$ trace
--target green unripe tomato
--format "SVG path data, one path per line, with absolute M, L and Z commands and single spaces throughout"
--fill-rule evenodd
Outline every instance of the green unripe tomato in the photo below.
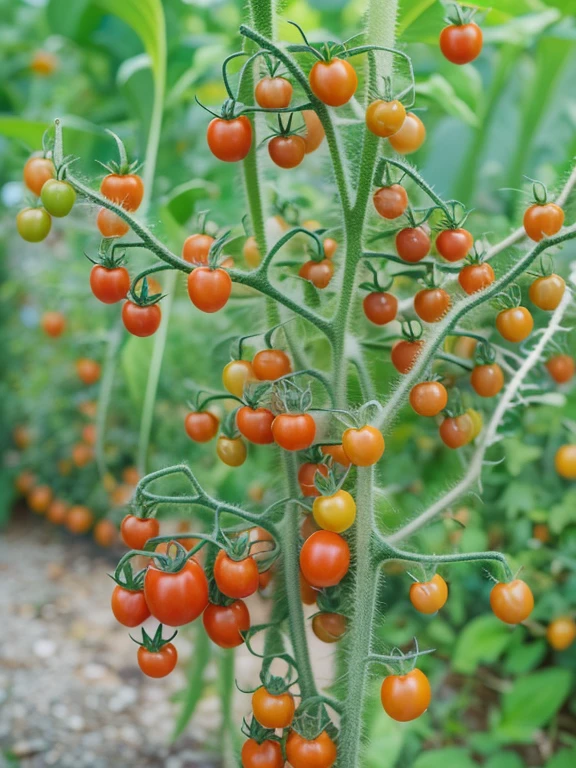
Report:
M 21 237 L 28 242 L 39 242 L 45 239 L 50 232 L 52 220 L 50 216 L 44 208 L 26 208 L 18 213 L 16 219 L 17 229 Z
M 76 197 L 75 189 L 67 182 L 55 179 L 49 179 L 44 184 L 41 191 L 41 200 L 48 213 L 56 217 L 64 217 L 69 214 L 74 204 Z

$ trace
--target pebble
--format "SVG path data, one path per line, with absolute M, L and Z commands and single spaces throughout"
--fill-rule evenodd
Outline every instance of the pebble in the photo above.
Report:
M 56 644 L 54 641 L 47 639 L 40 639 L 35 642 L 33 646 L 33 652 L 37 657 L 42 658 L 48 658 L 54 655 L 56 648 Z

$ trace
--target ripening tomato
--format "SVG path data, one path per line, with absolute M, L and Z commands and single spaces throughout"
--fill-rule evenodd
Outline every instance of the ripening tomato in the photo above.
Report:
M 480 433 L 482 429 L 483 425 L 483 420 L 482 416 L 480 412 L 472 408 L 468 408 L 465 413 L 470 418 L 472 425 L 472 431 L 470 439 L 470 442 L 476 439 Z
M 335 444 L 337 445 L 325 445 L 321 446 L 321 451 L 324 455 L 331 456 L 334 461 L 344 467 L 349 467 L 351 463 L 350 460 L 346 454 L 342 445 Z
M 316 602 L 318 594 L 318 591 L 309 584 L 300 572 L 300 592 L 301 600 L 304 605 L 314 605 Z M 308 515 L 306 519 L 311 518 L 311 515 Z
M 27 498 L 27 503 L 31 510 L 39 514 L 44 514 L 47 510 L 53 498 L 53 493 L 49 486 L 45 485 L 40 485 L 32 488 L 30 491 Z
M 83 534 L 88 532 L 92 526 L 93 522 L 93 513 L 89 508 L 83 505 L 76 505 L 71 507 L 70 507 L 67 513 L 65 523 L 69 531 L 76 534 Z
M 345 453 L 353 465 L 363 467 L 372 465 L 377 463 L 383 455 L 385 448 L 385 442 L 382 433 L 376 428 L 369 425 L 365 425 L 359 429 L 351 428 L 345 430 L 342 437 L 342 445 Z
M 299 276 L 313 284 L 316 288 L 323 289 L 327 287 L 330 282 L 334 272 L 334 267 L 332 261 L 327 258 L 321 261 L 310 260 L 303 265 L 298 272 Z
M 47 519 L 54 525 L 61 525 L 65 522 L 69 507 L 67 503 L 59 499 L 54 499 L 48 508 L 46 514 Z
M 547 640 L 551 647 L 557 651 L 562 651 L 570 647 L 576 638 L 576 623 L 571 617 L 561 617 L 553 621 L 548 625 L 546 634 Z
M 573 358 L 566 354 L 560 354 L 552 357 L 545 363 L 547 369 L 551 377 L 558 383 L 565 383 L 571 380 L 576 370 L 576 364 Z
M 326 259 L 332 259 L 337 251 L 338 246 L 338 242 L 332 238 L 325 238 L 323 241 L 324 256 L 325 254 Z
M 90 463 L 94 457 L 94 452 L 92 447 L 83 443 L 76 443 L 72 449 L 72 462 L 78 467 L 83 467 Z
M 220 550 L 214 565 L 214 579 L 219 590 L 228 597 L 236 599 L 248 597 L 257 591 L 259 574 L 256 562 L 251 556 L 238 560 L 232 559 L 224 550 Z
M 53 216 L 59 218 L 67 216 L 72 209 L 76 199 L 76 193 L 74 189 L 68 182 L 55 179 L 48 179 L 42 187 L 41 196 L 42 204 L 48 213 Z
M 255 88 L 255 99 L 259 106 L 266 109 L 281 109 L 289 107 L 294 87 L 285 77 L 263 77 L 257 84 Z
M 289 727 L 293 720 L 295 712 L 295 704 L 293 695 L 288 692 L 281 693 L 276 695 L 269 692 L 263 685 L 252 694 L 252 708 L 255 719 L 265 728 L 270 729 L 283 729 Z
M 193 441 L 203 443 L 208 442 L 216 436 L 219 426 L 219 420 L 215 415 L 208 411 L 201 412 L 191 412 L 186 416 L 185 423 L 185 430 L 188 435 Z
M 424 125 L 418 116 L 412 112 L 408 112 L 402 126 L 396 133 L 389 137 L 388 141 L 395 151 L 403 155 L 414 153 L 421 147 L 426 138 L 426 130 Z
M 261 261 L 261 254 L 255 237 L 250 235 L 246 240 L 243 246 L 243 257 L 248 265 L 253 268 L 257 268 Z
M 92 446 L 96 445 L 97 439 L 97 432 L 96 425 L 91 423 L 92 424 L 86 424 L 82 429 L 82 440 L 88 445 Z
M 43 208 L 35 208 L 29 207 L 20 211 L 17 215 L 16 220 L 17 230 L 19 234 L 25 241 L 33 243 L 40 242 L 46 238 L 51 229 L 51 218 L 47 211 Z
M 490 603 L 493 613 L 503 622 L 514 625 L 520 623 L 528 618 L 534 607 L 534 600 L 533 595 L 528 585 L 520 579 L 507 583 L 502 582 L 495 584 L 490 593 Z
M 300 568 L 306 580 L 311 586 L 320 588 L 334 586 L 342 580 L 348 571 L 350 562 L 350 551 L 347 542 L 337 533 L 322 530 L 314 533 L 304 542 L 300 554 Z
M 44 184 L 55 176 L 55 168 L 51 159 L 39 156 L 32 156 L 26 161 L 23 171 L 23 177 L 26 187 L 36 195 L 36 197 L 40 197 Z
M 304 120 L 306 131 L 302 136 L 306 144 L 306 155 L 318 149 L 325 137 L 325 132 L 321 121 L 315 111 L 311 110 L 303 110 L 302 115 Z
M 524 215 L 523 224 L 527 235 L 534 241 L 539 242 L 545 237 L 550 237 L 558 233 L 563 225 L 565 216 L 562 208 L 554 203 L 547 203 L 545 204 L 534 204 L 527 209 Z
M 400 258 L 409 263 L 416 263 L 420 261 L 429 254 L 431 246 L 430 237 L 422 227 L 410 228 L 403 229 L 397 233 L 395 240 L 396 249 Z
M 178 658 L 177 650 L 172 643 L 166 643 L 157 651 L 151 651 L 142 646 L 138 647 L 137 658 L 138 664 L 142 672 L 148 676 L 154 678 L 163 678 L 170 674 L 175 668 Z
M 328 477 L 328 468 L 325 464 L 321 464 L 306 462 L 300 468 L 298 472 L 298 481 L 302 495 L 308 497 L 318 497 L 320 494 L 314 483 L 317 472 L 325 477 Z
M 223 385 L 227 391 L 239 398 L 243 396 L 245 386 L 249 383 L 255 380 L 255 376 L 252 364 L 248 361 L 244 360 L 232 360 L 223 368 L 222 379 Z
M 325 643 L 334 643 L 339 641 L 347 631 L 347 619 L 343 614 L 323 612 L 315 615 L 312 620 L 312 629 L 316 637 Z
M 120 531 L 122 540 L 128 548 L 136 550 L 143 550 L 148 540 L 159 536 L 160 528 L 159 521 L 154 517 L 140 518 L 132 514 L 127 514 L 121 522 Z
M 190 263 L 197 265 L 207 265 L 210 251 L 212 245 L 215 241 L 212 236 L 205 234 L 194 234 L 185 239 L 182 249 L 182 259 Z
M 218 439 L 216 449 L 217 455 L 222 462 L 228 466 L 233 467 L 241 466 L 245 461 L 247 457 L 247 448 L 243 440 L 240 437 L 232 438 L 222 435 Z
M 55 338 L 61 336 L 66 327 L 66 320 L 64 316 L 61 312 L 53 311 L 48 311 L 43 314 L 41 320 L 41 326 L 46 335 Z
M 356 72 L 349 61 L 335 57 L 328 61 L 317 61 L 313 66 L 309 75 L 310 86 L 315 96 L 325 104 L 334 107 L 342 106 L 348 102 L 355 93 L 358 85 L 358 80 Z
M 390 293 L 375 291 L 368 294 L 363 301 L 363 308 L 365 315 L 370 322 L 381 326 L 393 321 L 396 317 L 398 308 L 398 301 L 396 297 Z
M 275 418 L 273 413 L 269 409 L 263 408 L 258 408 L 254 409 L 248 406 L 243 406 L 238 410 L 236 418 L 238 431 L 251 442 L 261 445 L 272 443 L 274 442 L 274 436 L 272 432 L 272 424 Z
M 117 621 L 121 624 L 128 627 L 136 627 L 143 623 L 150 615 L 150 611 L 147 604 L 142 590 L 130 590 L 120 585 L 116 585 L 113 591 L 111 599 L 111 605 L 112 611 Z
M 387 138 L 396 133 L 402 126 L 406 117 L 406 111 L 403 104 L 399 100 L 386 101 L 379 99 L 370 103 L 367 108 L 365 117 L 367 128 L 378 137 Z
M 161 570 L 154 565 L 149 565 L 144 580 L 144 592 L 147 604 L 151 613 L 159 622 L 175 627 L 187 624 L 195 620 L 204 610 L 208 604 L 208 582 L 202 566 L 193 558 L 186 561 L 182 569 L 176 572 L 166 572 Z
M 455 262 L 464 259 L 474 244 L 474 239 L 470 232 L 461 228 L 456 229 L 448 229 L 440 232 L 436 239 L 435 245 L 439 254 L 449 262 Z
M 352 526 L 356 517 L 356 505 L 353 497 L 346 491 L 341 489 L 332 495 L 322 495 L 314 500 L 312 511 L 314 519 L 320 528 L 337 533 L 341 533 Z
M 286 742 L 286 755 L 289 765 L 293 768 L 330 768 L 335 764 L 337 757 L 337 748 L 335 744 L 329 736 L 326 731 L 322 731 L 315 739 L 308 740 L 295 731 L 291 729 Z
M 446 446 L 453 449 L 459 448 L 467 444 L 473 439 L 474 433 L 474 425 L 470 416 L 467 412 L 458 416 L 445 418 L 440 425 L 439 430 L 439 435 Z
M 240 632 L 247 632 L 250 628 L 250 617 L 248 609 L 242 600 L 237 600 L 230 605 L 224 606 L 208 603 L 203 615 L 203 624 L 208 635 L 214 643 L 223 648 L 232 648 L 240 645 L 245 641 Z
M 110 519 L 102 519 L 97 522 L 93 530 L 93 536 L 94 540 L 100 547 L 107 548 L 111 547 L 115 542 L 117 538 L 117 531 L 115 526 Z
M 431 700 L 431 688 L 427 677 L 418 669 L 414 669 L 406 675 L 390 675 L 384 679 L 381 689 L 381 699 L 384 710 L 393 719 L 399 722 L 405 722 L 413 720 L 421 716 L 427 709 Z
M 444 606 L 448 597 L 448 588 L 446 582 L 439 574 L 435 574 L 431 580 L 427 582 L 416 582 L 411 585 L 409 593 L 410 601 L 417 611 L 424 614 L 434 614 Z
M 24 495 L 30 493 L 34 485 L 35 481 L 35 477 L 32 472 L 28 470 L 24 470 L 16 476 L 14 483 L 16 489 L 20 494 Z
M 219 159 L 226 162 L 237 162 L 243 160 L 249 153 L 252 143 L 252 125 L 248 117 L 243 115 L 229 120 L 221 118 L 214 118 L 210 123 L 207 130 L 207 140 L 210 151 Z
M 120 301 L 126 298 L 131 284 L 129 273 L 124 267 L 107 268 L 101 265 L 95 265 L 92 269 L 90 275 L 90 286 L 93 293 L 97 299 L 106 304 L 112 304 Z
M 431 323 L 437 322 L 442 319 L 447 312 L 451 305 L 451 300 L 449 294 L 442 288 L 423 289 L 417 293 L 414 298 L 414 309 L 419 318 L 426 322 Z
M 487 398 L 493 397 L 499 393 L 504 385 L 504 376 L 501 367 L 496 363 L 481 365 L 475 366 L 472 372 L 470 381 L 473 388 L 479 396 Z
M 121 315 L 123 323 L 128 332 L 137 337 L 147 337 L 154 334 L 158 329 L 160 325 L 162 317 L 161 309 L 158 303 L 142 306 L 128 300 L 123 306 Z
M 88 358 L 82 358 L 76 361 L 76 367 L 77 375 L 84 384 L 89 385 L 96 383 L 100 379 L 101 371 L 100 363 Z
M 126 234 L 130 228 L 129 224 L 114 212 L 102 206 L 98 213 L 96 221 L 97 226 L 102 236 L 106 238 L 119 238 Z
M 443 411 L 447 404 L 448 400 L 448 395 L 446 389 L 443 384 L 437 381 L 426 381 L 418 384 L 413 387 L 409 395 L 410 404 L 414 411 L 419 415 L 427 417 L 432 417 L 437 415 Z
M 404 214 L 408 206 L 409 202 L 407 193 L 404 187 L 399 184 L 394 184 L 389 186 L 377 189 L 373 196 L 373 203 L 375 208 L 379 215 L 388 220 L 392 220 L 398 218 Z
M 566 285 L 562 277 L 556 274 L 538 277 L 531 285 L 529 291 L 529 297 L 533 304 L 542 310 L 549 311 L 556 309 L 560 303 L 565 291 Z
M 501 311 L 497 316 L 496 321 L 496 325 L 497 329 L 503 338 L 511 342 L 520 342 L 529 336 L 533 329 L 534 322 L 529 310 L 524 307 L 520 306 Z
M 105 176 L 101 182 L 100 191 L 102 195 L 111 201 L 121 206 L 126 210 L 132 212 L 138 209 L 142 201 L 144 194 L 144 185 L 141 177 L 136 174 L 116 174 L 112 173 Z
M 232 282 L 230 276 L 226 270 L 220 268 L 212 269 L 208 267 L 197 267 L 188 276 L 188 294 L 193 304 L 203 312 L 210 313 L 218 311 L 224 307 L 230 297 L 232 286 Z
M 478 25 L 474 23 L 467 23 L 465 24 L 452 24 L 444 28 L 441 33 L 439 40 L 440 48 L 444 57 L 454 64 L 463 65 L 471 62 L 477 58 L 482 50 L 483 40 L 483 36 L 482 31 Z
M 466 266 L 459 272 L 458 281 L 465 292 L 470 295 L 484 289 L 494 282 L 495 278 L 494 272 L 489 263 L 485 262 L 477 264 L 471 264 Z
M 255 739 L 251 738 L 244 743 L 241 753 L 242 768 L 283 768 L 285 762 L 279 742 L 268 739 L 258 743 Z
M 306 153 L 306 145 L 304 140 L 300 135 L 293 134 L 291 135 L 279 135 L 272 138 L 268 143 L 268 149 L 269 155 L 273 162 L 279 167 L 285 169 L 290 169 L 299 165 L 303 160 Z
M 407 374 L 411 370 L 422 350 L 424 344 L 424 340 L 398 340 L 393 346 L 391 352 L 391 362 L 398 372 L 402 374 Z
M 560 476 L 566 479 L 572 480 L 576 479 L 576 444 L 565 444 L 558 449 L 555 456 L 555 469 Z
M 272 433 L 277 444 L 284 449 L 290 451 L 295 451 L 304 450 L 310 447 L 314 440 L 316 433 L 316 424 L 311 414 L 307 413 L 299 414 L 285 413 L 276 416 L 272 424 Z
M 292 372 L 292 368 L 290 360 L 286 353 L 278 349 L 265 349 L 258 352 L 254 357 L 252 364 L 253 370 L 255 375 L 258 380 L 271 381 L 276 380 Z

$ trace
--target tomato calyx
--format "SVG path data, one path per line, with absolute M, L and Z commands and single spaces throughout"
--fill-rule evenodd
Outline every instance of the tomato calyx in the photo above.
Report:
M 230 92 L 230 97 L 225 100 L 222 105 L 219 114 L 206 106 L 195 96 L 196 103 L 203 109 L 214 117 L 220 119 L 227 121 L 234 120 L 244 114 L 245 110 L 245 105 L 238 101 Z M 228 83 L 225 79 L 225 85 Z
M 423 333 L 423 327 L 419 320 L 410 320 L 403 322 L 401 328 L 403 340 L 407 341 L 411 343 L 421 340 Z
M 154 635 L 151 637 L 143 627 L 142 630 L 142 643 L 130 635 L 130 638 L 139 646 L 144 648 L 151 653 L 157 653 L 174 639 L 178 633 L 177 629 L 169 638 L 165 639 L 162 637 L 163 631 L 163 625 L 159 624 Z
M 309 411 L 312 405 L 313 397 L 309 385 L 304 389 L 300 388 L 295 382 L 287 378 L 282 378 L 275 383 L 274 388 L 274 398 L 278 401 L 276 410 L 280 412 L 291 414 L 296 414 L 305 413 Z
M 300 25 L 293 21 L 287 20 L 289 24 L 295 27 L 302 37 L 304 44 L 293 44 L 286 46 L 290 52 L 299 53 L 307 52 L 313 55 L 320 61 L 327 63 L 337 57 L 344 58 L 350 54 L 346 47 L 348 40 L 342 43 L 338 42 L 330 41 L 315 44 L 311 44 L 308 40 L 306 35 Z
M 84 252 L 84 256 L 95 266 L 101 266 L 109 270 L 116 269 L 126 263 L 126 249 L 118 244 L 114 245 L 114 238 L 102 238 L 96 259 L 92 258 L 88 253 Z
M 144 568 L 134 573 L 132 566 L 128 561 L 123 562 L 121 561 L 113 574 L 108 574 L 113 581 L 119 586 L 126 590 L 133 592 L 139 592 L 143 590 L 144 578 L 147 569 Z
M 394 282 L 394 277 L 386 275 L 384 278 L 379 277 L 378 271 L 369 260 L 365 261 L 366 266 L 371 273 L 372 277 L 372 281 L 364 281 L 360 283 L 359 288 L 370 292 L 383 293 L 389 291 Z
M 143 276 L 139 275 L 132 283 L 129 293 L 129 301 L 138 306 L 143 307 L 147 307 L 152 306 L 160 302 L 165 296 L 163 293 L 158 293 L 150 295 L 148 280 L 146 275 Z M 141 283 L 140 291 L 136 294 L 135 286 L 139 283 Z
M 546 185 L 542 182 L 536 180 L 532 180 L 533 183 L 532 186 L 533 204 L 543 206 L 548 203 L 548 191 Z
M 241 728 L 241 733 L 250 739 L 252 739 L 259 745 L 267 741 L 272 741 L 281 744 L 283 738 L 276 735 L 276 731 L 271 729 L 266 728 L 259 723 L 253 715 L 249 723 L 244 717 Z M 247 691 L 248 693 L 252 693 L 254 691 Z
M 468 8 L 463 8 L 459 3 L 454 3 L 453 11 L 444 18 L 445 23 L 448 25 L 462 26 L 471 23 L 476 15 L 478 9 L 470 7 Z
M 138 160 L 129 161 L 124 143 L 119 136 L 109 129 L 105 131 L 115 140 L 118 151 L 119 161 L 112 160 L 105 164 L 99 161 L 97 161 L 105 170 L 112 174 L 123 176 L 135 173 L 141 166 Z

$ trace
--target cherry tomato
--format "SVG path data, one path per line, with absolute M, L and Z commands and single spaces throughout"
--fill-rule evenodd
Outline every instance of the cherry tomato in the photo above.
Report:
M 122 312 L 122 321 L 128 332 L 137 337 L 147 337 L 154 334 L 158 329 L 160 325 L 162 317 L 161 309 L 158 303 L 145 306 L 141 306 L 129 300 L 123 305 Z
M 18 232 L 25 241 L 33 243 L 39 242 L 45 239 L 51 230 L 51 218 L 47 211 L 43 208 L 33 208 L 29 207 L 22 210 L 17 214 L 16 223 Z
M 346 454 L 342 445 L 325 445 L 321 446 L 321 452 L 325 455 L 331 456 L 335 462 L 345 467 L 350 467 L 351 462 Z
M 402 103 L 398 100 L 386 101 L 379 99 L 370 103 L 366 111 L 366 124 L 368 129 L 377 136 L 384 138 L 388 138 L 397 132 L 402 126 L 406 118 L 406 111 Z
M 150 517 L 146 518 L 140 518 L 131 514 L 127 514 L 121 522 L 120 533 L 123 543 L 130 549 L 143 550 L 148 540 L 157 537 L 160 531 L 159 521 L 155 518 Z
M 241 645 L 244 641 L 241 632 L 247 632 L 250 628 L 250 617 L 248 609 L 242 600 L 237 600 L 228 606 L 222 606 L 209 603 L 203 614 L 203 622 L 205 630 L 214 643 L 223 648 L 232 648 Z
M 83 467 L 90 463 L 94 457 L 94 452 L 91 446 L 86 445 L 83 443 L 78 443 L 73 446 L 72 451 L 72 462 L 78 467 Z
M 261 254 L 257 244 L 256 238 L 253 236 L 249 236 L 246 240 L 243 246 L 243 256 L 246 262 L 250 267 L 254 268 L 258 267 L 261 261 Z
M 101 183 L 100 190 L 101 194 L 109 200 L 121 206 L 126 210 L 132 212 L 138 209 L 143 199 L 144 193 L 144 185 L 142 179 L 137 174 L 116 174 L 112 173 L 105 176 Z
M 442 288 L 423 289 L 417 293 L 414 298 L 414 309 L 419 318 L 426 322 L 431 323 L 437 322 L 442 319 L 447 312 L 451 305 L 451 300 L 449 294 Z
M 195 620 L 204 610 L 208 603 L 208 582 L 202 566 L 193 558 L 186 561 L 181 570 L 176 572 L 165 572 L 152 565 L 148 567 L 144 581 L 144 594 L 151 613 L 158 621 L 169 626 L 175 627 L 187 624 Z
M 552 356 L 545 364 L 550 376 L 558 383 L 565 383 L 571 380 L 576 370 L 576 365 L 574 359 L 570 356 L 566 354 Z
M 84 384 L 89 385 L 96 383 L 100 379 L 101 371 L 100 363 L 88 358 L 82 358 L 76 361 L 76 367 L 77 375 Z
M 323 241 L 323 246 L 324 252 L 326 259 L 332 259 L 337 251 L 338 245 L 337 241 L 332 238 L 325 238 Z
M 96 445 L 97 439 L 97 434 L 96 425 L 91 423 L 92 424 L 86 424 L 82 429 L 82 440 L 88 445 L 92 446 Z
M 347 631 L 347 618 L 341 614 L 322 612 L 314 616 L 312 620 L 312 629 L 316 637 L 325 643 L 333 643 L 338 642 Z
M 253 371 L 258 380 L 272 381 L 280 378 L 292 372 L 292 366 L 289 358 L 283 350 L 273 349 L 265 349 L 258 352 L 255 356 L 252 362 Z
M 527 308 L 520 306 L 501 311 L 497 316 L 496 321 L 497 329 L 503 338 L 511 342 L 520 342 L 529 336 L 533 329 L 533 318 Z
M 308 539 L 312 534 L 320 530 L 320 527 L 316 523 L 314 519 L 312 514 L 305 514 L 300 528 L 300 535 L 304 541 Z
M 304 542 L 300 554 L 300 567 L 305 578 L 311 586 L 320 588 L 334 586 L 342 580 L 348 571 L 350 562 L 350 551 L 347 542 L 337 533 L 322 530 L 314 533 Z
M 111 599 L 111 605 L 112 611 L 117 621 L 121 624 L 128 627 L 135 627 L 140 625 L 151 615 L 142 590 L 129 590 L 117 584 L 113 591 Z
M 292 84 L 286 79 L 282 77 L 265 77 L 258 82 L 255 88 L 255 98 L 258 105 L 266 109 L 280 109 L 287 108 L 290 104 L 292 96 L 293 90 Z
M 431 700 L 431 688 L 427 677 L 417 668 L 405 675 L 390 675 L 384 679 L 381 689 L 381 699 L 384 710 L 393 719 L 399 722 L 405 722 L 413 720 L 421 716 L 427 709 Z
M 426 138 L 426 128 L 418 116 L 412 112 L 408 112 L 401 128 L 388 139 L 395 151 L 403 155 L 414 153 L 421 147 Z
M 470 295 L 484 289 L 494 282 L 495 278 L 494 271 L 488 262 L 482 262 L 484 263 L 467 265 L 459 272 L 458 281 L 465 292 Z
M 208 442 L 216 436 L 219 426 L 219 420 L 215 415 L 208 411 L 201 412 L 191 412 L 186 416 L 185 423 L 185 429 L 187 434 L 193 441 L 203 443 Z
M 118 267 L 110 269 L 100 265 L 95 265 L 92 269 L 90 275 L 90 286 L 93 293 L 97 299 L 106 304 L 112 304 L 125 299 L 131 283 L 129 274 L 125 267 Z
M 499 582 L 493 587 L 490 594 L 490 603 L 493 613 L 502 621 L 506 623 L 515 625 L 527 619 L 534 608 L 534 600 L 533 595 L 528 585 L 519 578 L 509 583 Z
M 244 441 L 240 438 L 229 438 L 223 435 L 218 438 L 216 450 L 218 456 L 222 462 L 228 466 L 235 467 L 241 466 L 245 461 L 247 457 L 247 449 Z
M 193 304 L 203 312 L 210 313 L 218 311 L 224 307 L 230 297 L 232 286 L 231 278 L 226 270 L 219 268 L 213 269 L 206 267 L 197 267 L 188 276 L 188 294 Z
M 245 386 L 249 383 L 255 380 L 255 376 L 252 364 L 248 361 L 244 360 L 233 360 L 227 364 L 223 370 L 222 377 L 223 385 L 227 391 L 239 398 L 243 396 Z
M 337 533 L 341 533 L 352 526 L 356 517 L 356 505 L 353 497 L 347 491 L 340 489 L 335 494 L 328 496 L 320 496 L 314 500 L 312 510 L 314 518 L 320 528 Z
M 446 582 L 439 574 L 435 574 L 431 580 L 427 582 L 418 582 L 411 585 L 409 593 L 410 601 L 417 611 L 424 614 L 434 614 L 443 607 L 447 600 L 448 596 L 448 588 Z
M 54 311 L 44 312 L 41 321 L 41 325 L 44 332 L 49 336 L 53 338 L 56 338 L 62 335 L 66 327 L 66 320 L 64 316 L 61 312 Z
M 383 455 L 385 448 L 385 442 L 382 433 L 376 428 L 370 425 L 366 425 L 358 429 L 350 428 L 345 430 L 342 437 L 342 445 L 345 453 L 353 465 L 358 466 L 370 466 L 377 463 Z
M 228 597 L 236 599 L 248 597 L 257 591 L 259 575 L 258 568 L 255 560 L 250 556 L 240 560 L 231 559 L 224 550 L 220 550 L 214 565 L 214 577 L 216 584 L 221 592 Z
M 559 651 L 565 650 L 570 647 L 576 638 L 576 624 L 572 618 L 568 617 L 563 617 L 554 620 L 548 625 L 546 635 L 548 642 L 554 650 Z
M 546 524 L 535 524 L 533 528 L 533 537 L 537 540 L 543 543 L 548 543 L 551 539 L 550 530 Z
M 493 397 L 499 393 L 504 385 L 504 376 L 501 367 L 496 363 L 481 365 L 475 366 L 471 374 L 471 384 L 476 393 L 482 397 L 488 398 Z
M 214 118 L 210 123 L 207 130 L 207 140 L 210 151 L 219 159 L 226 162 L 237 162 L 243 160 L 249 153 L 252 143 L 252 124 L 246 116 L 242 116 L 228 120 L 221 118 Z
M 306 155 L 318 149 L 325 137 L 325 132 L 320 119 L 314 110 L 303 110 L 302 115 L 304 120 L 306 131 L 302 136 L 306 144 Z
M 328 477 L 328 467 L 324 464 L 318 464 L 309 462 L 305 462 L 300 468 L 298 472 L 298 481 L 302 495 L 308 497 L 316 497 L 320 495 L 320 493 L 315 485 L 315 477 L 317 472 L 325 477 Z
M 435 416 L 442 412 L 446 406 L 448 401 L 448 395 L 445 386 L 437 381 L 426 381 L 418 384 L 413 387 L 409 395 L 410 404 L 414 411 L 420 416 L 431 417 Z
M 207 265 L 210 249 L 215 240 L 210 235 L 204 234 L 195 234 L 188 237 L 184 242 L 182 250 L 182 259 L 190 263 L 197 265 Z
M 469 442 L 473 441 L 480 433 L 482 429 L 483 425 L 483 420 L 482 416 L 479 411 L 472 408 L 468 408 L 465 413 L 470 418 L 472 425 L 472 433 Z
M 560 476 L 566 479 L 572 480 L 576 479 L 576 444 L 565 444 L 558 449 L 555 456 L 555 469 Z
M 290 169 L 299 165 L 303 160 L 306 153 L 306 143 L 302 137 L 296 134 L 285 136 L 274 136 L 268 143 L 268 150 L 271 160 L 278 166 L 284 169 Z
M 334 272 L 334 267 L 332 261 L 327 258 L 319 262 L 314 260 L 307 261 L 299 270 L 299 276 L 313 284 L 317 289 L 323 289 L 327 287 L 330 282 Z
M 300 572 L 300 592 L 301 600 L 304 605 L 315 605 L 318 593 L 319 592 L 308 583 Z M 311 515 L 307 515 L 306 520 L 311 517 Z
M 276 695 L 272 694 L 263 686 L 256 690 L 252 696 L 252 708 L 254 716 L 259 723 L 265 728 L 270 729 L 283 729 L 289 727 L 293 720 L 295 712 L 295 705 L 294 698 L 291 693 L 287 692 Z
M 272 424 L 275 418 L 273 413 L 269 410 L 265 408 L 258 408 L 254 409 L 248 406 L 243 406 L 238 410 L 236 418 L 238 431 L 252 443 L 262 445 L 274 442 L 274 436 L 272 432 Z
M 49 486 L 45 485 L 39 485 L 31 489 L 27 498 L 27 503 L 31 510 L 39 514 L 44 514 L 47 510 L 53 498 L 53 493 Z
M 46 514 L 47 519 L 54 525 L 61 525 L 65 522 L 69 507 L 64 501 L 58 499 L 54 499 L 48 508 Z
M 50 52 L 40 50 L 35 52 L 31 62 L 30 67 L 35 74 L 44 77 L 50 76 L 58 67 L 59 62 L 57 57 Z
M 373 203 L 375 208 L 379 215 L 388 220 L 392 220 L 398 218 L 404 214 L 408 206 L 409 202 L 407 193 L 404 187 L 398 183 L 393 185 L 379 188 L 373 195 Z
M 478 25 L 474 23 L 468 23 L 466 24 L 453 24 L 446 27 L 442 30 L 439 40 L 440 48 L 444 57 L 454 64 L 463 65 L 471 62 L 477 58 L 481 52 L 483 43 L 483 36 L 482 31 Z
M 137 654 L 138 665 L 143 673 L 152 678 L 163 678 L 170 674 L 175 668 L 178 658 L 177 650 L 172 643 L 167 643 L 161 647 L 159 651 L 152 651 L 148 650 L 142 646 L 139 647 Z
M 265 740 L 260 744 L 254 739 L 250 738 L 244 743 L 241 753 L 242 768 L 283 768 L 285 763 L 280 745 L 277 741 Z
M 439 433 L 442 440 L 447 447 L 454 449 L 459 448 L 467 444 L 473 439 L 474 425 L 469 414 L 465 413 L 455 417 L 448 417 L 443 420 L 439 428 Z
M 461 228 L 456 229 L 450 229 L 440 232 L 436 239 L 435 245 L 439 254 L 449 262 L 455 262 L 464 259 L 474 244 L 474 239 L 470 232 Z
M 97 522 L 93 530 L 93 536 L 94 540 L 100 547 L 107 548 L 111 547 L 117 539 L 117 531 L 115 526 L 110 519 L 102 519 Z
M 31 471 L 25 470 L 16 476 L 14 483 L 16 489 L 20 494 L 24 495 L 29 493 L 32 489 L 34 485 L 35 481 L 35 477 Z
M 330 768 L 335 764 L 337 757 L 337 750 L 336 746 L 325 730 L 323 731 L 314 739 L 308 740 L 295 731 L 291 729 L 286 744 L 286 755 L 289 765 L 293 768 Z
M 381 326 L 393 321 L 396 317 L 398 308 L 398 302 L 396 297 L 390 293 L 373 291 L 366 296 L 363 301 L 363 308 L 365 315 L 370 322 Z
M 36 195 L 36 197 L 40 197 L 44 184 L 55 176 L 55 170 L 54 165 L 51 159 L 39 156 L 32 156 L 26 161 L 23 171 L 23 177 L 26 187 Z
M 402 374 L 407 374 L 411 370 L 422 350 L 424 342 L 420 340 L 411 341 L 407 340 L 398 340 L 393 346 L 391 352 L 391 362 L 398 372 Z
M 414 228 L 406 228 L 397 233 L 395 240 L 396 249 L 400 257 L 405 261 L 411 263 L 416 263 L 420 261 L 429 254 L 431 246 L 430 238 L 426 231 L 420 227 Z
M 272 433 L 277 444 L 284 449 L 290 451 L 295 451 L 304 450 L 310 447 L 314 440 L 316 433 L 316 424 L 312 415 L 308 413 L 300 414 L 285 413 L 276 416 L 272 424 Z
M 106 238 L 119 238 L 126 234 L 130 228 L 129 224 L 114 212 L 102 206 L 98 213 L 96 221 L 97 226 L 102 236 Z
M 526 233 L 531 239 L 537 242 L 541 241 L 545 237 L 550 237 L 558 233 L 563 225 L 565 216 L 562 208 L 554 203 L 548 203 L 544 204 L 535 204 L 529 207 L 525 212 L 523 222 Z
M 76 505 L 71 507 L 70 507 L 67 513 L 65 523 L 69 531 L 76 534 L 83 534 L 88 532 L 92 526 L 93 522 L 93 514 L 90 509 L 82 505 Z
M 329 106 L 336 107 L 346 104 L 355 93 L 358 85 L 358 80 L 356 72 L 349 61 L 333 57 L 330 61 L 317 61 L 313 66 L 309 75 L 310 86 L 315 96 L 321 101 Z
M 58 218 L 64 217 L 68 215 L 72 209 L 76 199 L 76 193 L 73 187 L 67 182 L 55 179 L 48 179 L 42 187 L 41 196 L 42 203 L 47 212 L 51 215 Z
M 533 304 L 542 310 L 549 311 L 556 309 L 560 303 L 565 291 L 566 285 L 562 277 L 555 274 L 550 275 L 537 278 L 531 285 L 529 291 L 529 297 Z

